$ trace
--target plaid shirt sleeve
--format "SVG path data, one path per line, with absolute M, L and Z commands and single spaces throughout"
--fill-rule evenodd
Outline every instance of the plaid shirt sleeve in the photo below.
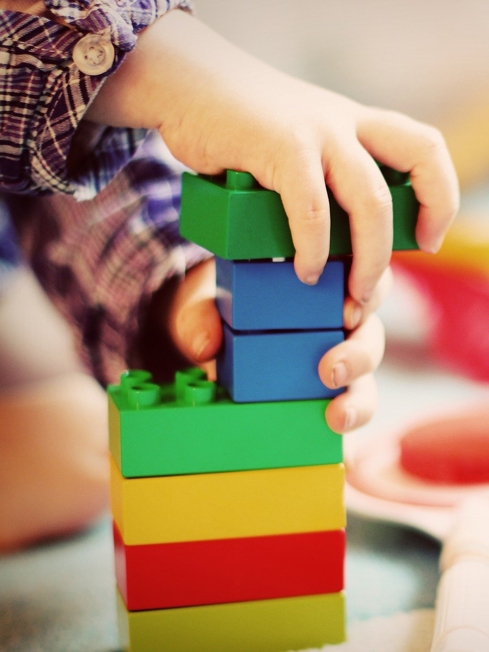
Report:
M 83 165 L 68 169 L 67 161 L 76 131 L 90 102 L 106 78 L 119 67 L 126 53 L 135 47 L 138 33 L 165 12 L 176 7 L 188 10 L 190 0 L 45 0 L 48 18 L 0 9 L 0 189 L 7 192 L 26 194 L 46 194 L 57 192 L 74 195 L 78 200 L 94 197 L 130 159 L 144 136 L 143 130 L 105 128 L 101 130 L 95 127 L 86 142 L 91 142 L 91 149 L 83 159 Z M 88 35 L 97 35 L 112 45 L 114 56 L 111 67 L 102 74 L 86 74 L 79 69 L 72 56 L 78 42 Z
M 125 54 L 134 47 L 138 31 L 174 6 L 188 8 L 186 0 L 45 0 L 46 7 L 64 23 L 10 11 L 0 11 L 0 185 L 8 211 L 0 209 L 0 291 L 3 259 L 3 277 L 20 262 L 10 222 L 9 213 L 19 229 L 22 252 L 50 298 L 71 325 L 79 354 L 89 371 L 103 384 L 116 381 L 122 369 L 138 363 L 141 327 L 152 295 L 170 279 L 208 257 L 209 253 L 181 239 L 177 228 L 180 202 L 181 167 L 169 161 L 160 137 L 131 129 L 102 128 L 81 119 L 86 108 L 107 75 L 119 66 Z M 104 34 L 115 47 L 114 65 L 103 75 L 92 76 L 82 73 L 73 62 L 72 53 L 77 42 L 87 34 Z M 79 162 L 67 172 L 67 155 L 76 147 Z M 158 340 L 157 347 L 163 349 L 162 364 L 171 353 L 170 345 Z

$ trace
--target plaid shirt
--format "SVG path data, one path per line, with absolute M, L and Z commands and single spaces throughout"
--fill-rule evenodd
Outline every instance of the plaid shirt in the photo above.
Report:
M 183 242 L 178 233 L 178 221 L 181 169 L 169 162 L 159 135 L 146 139 L 142 130 L 101 127 L 82 121 L 84 112 L 103 81 L 120 65 L 126 53 L 135 47 L 138 32 L 172 7 L 188 8 L 188 0 L 46 0 L 47 17 L 0 10 L 0 189 L 5 193 L 0 211 L 0 275 L 19 262 L 7 210 L 19 224 L 22 240 L 31 243 L 24 253 L 51 299 L 72 324 L 79 352 L 88 369 L 103 383 L 114 381 L 127 363 L 149 298 L 171 276 L 182 273 L 207 255 L 196 246 Z M 115 53 L 112 67 L 102 75 L 89 75 L 79 71 L 72 57 L 75 44 L 86 34 L 99 34 L 113 43 Z M 67 166 L 68 152 L 72 158 L 78 162 Z
M 125 54 L 135 47 L 138 32 L 174 6 L 188 7 L 187 0 L 44 0 L 52 18 L 37 16 L 11 11 L 0 11 L 0 134 L 0 187 L 8 192 L 41 194 L 54 191 L 72 194 L 83 200 L 95 195 L 131 157 L 144 133 L 130 130 L 106 128 L 99 136 L 84 167 L 69 175 L 66 163 L 73 137 L 90 101 L 108 75 L 118 68 Z M 73 59 L 73 49 L 85 34 L 96 34 L 111 40 L 115 54 L 113 64 L 105 74 L 88 75 L 79 70 Z M 51 18 L 65 21 L 61 25 Z

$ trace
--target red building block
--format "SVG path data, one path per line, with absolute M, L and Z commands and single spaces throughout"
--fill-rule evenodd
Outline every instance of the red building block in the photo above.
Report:
M 126 546 L 114 523 L 115 561 L 117 583 L 128 609 L 132 611 L 258 600 L 340 592 L 344 585 L 345 530 L 219 540 Z

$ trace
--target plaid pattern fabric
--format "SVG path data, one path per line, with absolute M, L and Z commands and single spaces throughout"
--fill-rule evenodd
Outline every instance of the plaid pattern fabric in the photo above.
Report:
M 117 53 L 111 73 L 121 62 L 125 52 L 134 47 L 137 31 L 175 4 L 187 8 L 187 2 L 162 2 L 146 0 L 65 1 L 45 0 L 46 7 L 72 27 L 17 12 L 0 11 L 1 46 L 0 51 L 0 188 L 5 192 L 4 199 L 20 230 L 25 255 L 51 299 L 72 325 L 79 354 L 92 374 L 102 383 L 113 382 L 128 364 L 149 299 L 168 279 L 207 257 L 208 253 L 180 238 L 178 231 L 181 169 L 169 159 L 157 133 L 144 140 L 145 133 L 139 130 L 104 128 L 81 121 L 83 112 L 105 76 L 90 77 L 76 70 L 70 55 L 82 32 L 109 33 Z M 18 265 L 19 256 L 6 210 L 0 213 L 0 272 Z M 90 147 L 70 176 L 66 170 L 66 158 L 73 138 Z
M 96 194 L 132 156 L 143 134 L 124 129 L 103 129 L 92 151 L 91 174 L 68 174 L 66 162 L 74 134 L 91 99 L 108 75 L 117 69 L 126 53 L 134 48 L 138 32 L 174 6 L 188 9 L 188 0 L 78 0 L 45 0 L 46 7 L 53 16 L 63 20 L 68 26 L 45 17 L 29 15 L 0 9 L 0 188 L 8 192 L 38 194 L 64 192 L 85 199 Z M 92 76 L 80 72 L 72 59 L 73 47 L 87 33 L 99 34 L 111 39 L 116 51 L 112 67 L 104 74 Z
M 146 140 L 129 163 L 97 196 L 88 201 L 78 202 L 68 195 L 60 194 L 38 198 L 20 196 L 8 198 L 12 214 L 18 215 L 21 239 L 26 242 L 25 255 L 49 296 L 64 316 L 71 322 L 78 351 L 87 368 L 103 384 L 117 381 L 122 369 L 139 364 L 139 352 L 133 348 L 150 298 L 167 280 L 209 256 L 208 252 L 181 239 L 178 228 L 182 166 L 169 159 L 159 134 L 153 134 Z

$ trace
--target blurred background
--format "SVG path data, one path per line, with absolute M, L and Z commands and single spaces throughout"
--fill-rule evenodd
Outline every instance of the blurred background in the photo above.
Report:
M 402 111 L 449 131 L 455 155 L 462 160 L 459 130 L 469 122 L 473 122 L 481 106 L 489 106 L 489 5 L 483 0 L 412 0 L 408 2 L 395 2 L 387 0 L 346 0 L 339 2 L 312 0 L 302 4 L 294 0 L 249 0 L 240 3 L 223 0 L 196 1 L 197 14 L 205 23 L 242 48 L 284 71 L 349 96 L 361 102 Z M 489 127 L 484 142 L 489 150 Z M 469 176 L 463 169 L 464 184 Z M 482 171 L 472 172 L 479 179 Z
M 401 111 L 438 127 L 444 134 L 455 162 L 463 193 L 462 210 L 443 250 L 435 262 L 418 254 L 397 261 L 397 279 L 407 277 L 419 292 L 415 298 L 399 280 L 393 296 L 381 313 L 388 330 L 390 351 L 395 346 L 394 339 L 415 339 L 419 345 L 426 343 L 426 330 L 432 351 L 444 365 L 478 379 L 489 380 L 489 343 L 485 343 L 484 329 L 489 326 L 489 255 L 489 5 L 483 0 L 414 0 L 402 3 L 385 0 L 346 0 L 342 2 L 310 0 L 302 5 L 294 0 L 249 0 L 243 3 L 231 3 L 223 0 L 196 3 L 198 16 L 211 27 L 244 49 L 281 70 L 343 94 L 364 103 Z M 433 265 L 442 269 L 438 278 L 433 281 Z M 483 370 L 481 363 L 485 358 L 488 362 Z
M 226 0 L 207 0 L 196 3 L 198 16 L 207 24 L 239 46 L 282 70 L 350 96 L 362 102 L 383 106 L 407 112 L 418 119 L 436 121 L 447 112 L 462 108 L 487 85 L 489 77 L 489 8 L 485 0 L 412 0 L 408 2 L 395 2 L 387 0 L 345 0 L 338 2 L 311 0 L 302 4 L 294 0 L 249 0 L 239 3 Z

